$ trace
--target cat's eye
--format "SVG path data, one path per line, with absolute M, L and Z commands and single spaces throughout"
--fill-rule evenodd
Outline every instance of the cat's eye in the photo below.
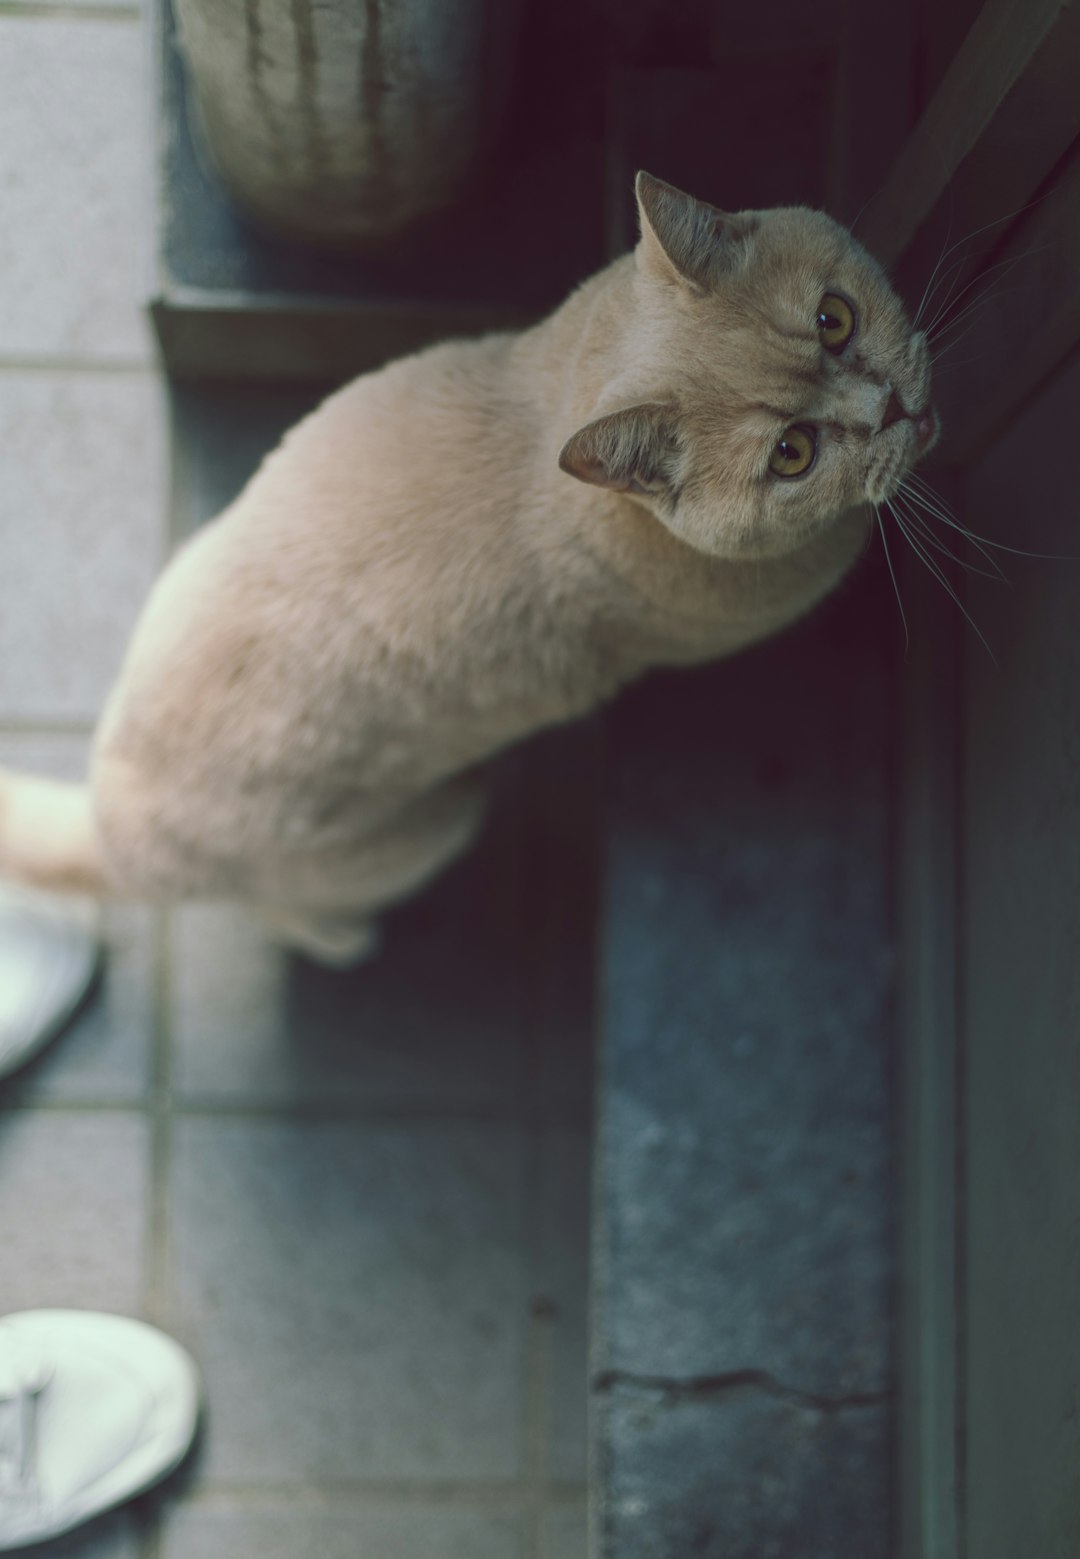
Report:
M 825 349 L 832 353 L 841 353 L 854 334 L 856 326 L 855 311 L 849 302 L 839 294 L 827 293 L 820 299 L 816 321 L 819 337 Z
M 810 426 L 802 424 L 793 424 L 785 430 L 776 444 L 770 457 L 769 468 L 773 474 L 783 477 L 792 477 L 804 475 L 813 464 L 817 453 L 817 442 L 815 430 Z

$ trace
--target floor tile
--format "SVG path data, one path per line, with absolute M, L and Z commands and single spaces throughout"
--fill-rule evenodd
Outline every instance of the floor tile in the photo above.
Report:
M 386 918 L 384 945 L 377 959 L 351 974 L 328 974 L 280 955 L 244 915 L 220 908 L 186 908 L 176 922 L 174 1024 L 177 1086 L 187 1099 L 252 1099 L 290 1102 L 348 1100 L 393 1107 L 509 1108 L 519 1097 L 525 1048 L 526 961 L 521 913 L 527 890 L 520 868 L 520 824 L 514 800 L 500 800 L 483 838 L 466 859 L 414 901 Z M 196 528 L 227 504 L 283 432 L 322 399 L 322 389 L 224 386 L 180 388 L 173 401 L 177 527 L 180 534 Z
M 0 1314 L 26 1308 L 91 1308 L 137 1315 L 141 1309 L 145 1268 L 144 1242 L 147 1218 L 149 1158 L 146 1123 L 135 1116 L 111 1112 L 15 1111 L 0 1114 Z
M 20 1104 L 37 1101 L 124 1104 L 135 1104 L 146 1098 L 150 1086 L 153 1057 L 156 936 L 153 912 L 127 906 L 106 906 L 103 916 L 104 956 L 101 977 L 73 1021 L 33 1064 L 6 1085 Z
M 585 1483 L 587 1475 L 586 1390 L 587 1368 L 589 1221 L 591 1161 L 591 1135 L 583 1129 L 549 1128 L 542 1136 L 542 1156 L 538 1280 L 542 1294 L 551 1304 L 551 1385 L 549 1473 L 556 1480 Z
M 895 1283 L 893 1114 L 890 1000 L 893 947 L 890 923 L 889 834 L 888 634 L 889 581 L 877 575 L 872 586 L 840 595 L 799 630 L 798 644 L 785 639 L 726 665 L 653 679 L 622 701 L 611 723 L 602 1105 L 597 1152 L 599 1165 L 597 1337 L 606 1352 L 600 1368 L 685 1379 L 763 1369 L 786 1386 L 825 1396 L 865 1394 L 886 1388 L 893 1370 L 891 1296 Z
M 136 616 L 164 554 L 164 416 L 159 382 L 150 374 L 114 375 L 11 372 L 0 376 L 0 577 L 4 583 L 4 608 L 0 620 L 0 720 L 94 720 L 117 672 Z
M 125 17 L 134 17 L 140 14 L 144 8 L 141 0 L 61 0 L 61 8 L 79 10 L 90 8 L 98 12 L 105 11 L 116 13 L 115 20 L 122 22 Z M 33 10 L 48 8 L 57 9 L 57 0 L 18 0 L 19 6 Z
M 890 1408 L 886 1402 L 825 1412 L 800 1400 L 767 1393 L 751 1385 L 697 1395 L 617 1387 L 606 1404 L 611 1427 L 603 1442 L 607 1474 L 600 1495 L 601 1559 L 656 1559 L 656 1555 L 692 1555 L 707 1559 L 887 1559 L 891 1552 L 889 1481 Z
M 209 1390 L 208 1431 L 198 1471 L 200 1480 L 261 1483 L 387 1478 L 508 1478 L 518 1471 L 526 1255 L 521 1213 L 521 1143 L 513 1128 L 475 1125 L 385 1126 L 187 1119 L 176 1123 L 172 1229 L 172 1323 L 204 1368 Z
M 9 1559 L 139 1559 L 141 1551 L 138 1529 L 129 1512 L 119 1512 L 100 1519 L 46 1546 L 34 1545 L 9 1552 Z
M 519 1096 L 525 1043 L 524 939 L 518 928 L 518 906 L 524 891 L 516 866 L 515 818 L 501 818 L 473 853 L 411 903 L 387 916 L 379 955 L 352 972 L 325 971 L 281 953 L 241 911 L 218 907 L 185 907 L 176 918 L 173 1019 L 176 1086 L 184 1097 L 285 1102 L 361 1102 L 382 1107 L 513 1108 Z
M 586 1511 L 583 1507 L 553 1510 L 546 1515 L 542 1525 L 541 1548 L 541 1559 L 587 1559 L 588 1540 Z
M 0 358 L 46 357 L 102 361 L 151 361 L 150 331 L 143 306 L 139 247 L 148 241 L 148 180 L 149 112 L 145 78 L 146 44 L 140 24 L 78 17 L 0 16 L 0 188 L 3 192 L 4 219 L 0 229 Z
M 145 1097 L 150 1081 L 154 1020 L 155 946 L 155 917 L 152 911 L 129 905 L 107 905 L 104 912 L 105 957 L 101 979 L 74 1022 L 34 1064 L 5 1085 L 4 1102 L 44 1099 L 131 1103 Z M 0 763 L 55 778 L 79 780 L 85 771 L 87 743 L 81 739 L 63 736 L 0 736 Z
M 493 819 L 469 858 L 389 920 L 380 958 L 351 976 L 325 975 L 284 962 L 244 920 L 217 909 L 185 911 L 178 922 L 175 1021 L 178 1085 L 188 1097 L 343 1098 L 468 1106 L 506 1105 L 518 1092 L 526 1046 L 536 1037 L 540 1050 L 534 1101 L 582 1106 L 591 1084 L 591 897 L 582 887 L 584 842 L 591 826 L 583 775 L 592 756 L 578 733 L 534 743 L 503 789 Z M 284 430 L 321 399 L 322 390 L 223 386 L 181 388 L 173 400 L 178 532 L 190 531 L 224 507 Z M 541 926 L 529 919 L 539 902 Z
M 520 1519 L 514 1516 L 445 1508 L 434 1510 L 381 1509 L 369 1503 L 327 1506 L 298 1504 L 178 1509 L 167 1524 L 162 1559 L 257 1559 L 295 1559 L 301 1555 L 318 1555 L 320 1559 L 473 1559 L 519 1559 L 523 1554 Z

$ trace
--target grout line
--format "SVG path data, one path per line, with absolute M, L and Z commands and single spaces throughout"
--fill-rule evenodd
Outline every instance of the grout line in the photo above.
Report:
M 551 1493 L 548 1477 L 552 1421 L 553 1375 L 553 1336 L 554 1308 L 548 1299 L 541 1297 L 533 1300 L 527 1330 L 524 1402 L 526 1473 L 526 1527 L 523 1553 L 525 1559 L 542 1559 L 544 1519 Z
M 67 1101 L 33 1094 L 14 1098 L 9 1101 L 3 1098 L 3 1088 L 0 1086 L 0 1119 L 8 1115 L 26 1114 L 59 1115 L 69 1114 L 76 1115 L 88 1114 L 145 1116 L 147 1112 L 147 1101 L 118 1100 L 106 1098 Z M 17 1086 L 17 1080 L 13 1079 L 12 1086 Z
M 161 376 L 161 368 L 151 357 L 145 360 L 127 359 L 95 359 L 5 356 L 0 354 L 0 373 L 74 374 L 97 375 L 105 374 Z M 0 0 L 0 19 L 4 18 L 3 0 Z
M 148 1241 L 145 1304 L 148 1319 L 168 1332 L 171 1320 L 170 1291 L 171 1266 L 170 1171 L 173 1142 L 173 1046 L 172 1023 L 174 980 L 174 918 L 170 907 L 159 908 L 154 915 L 152 1073 L 148 1114 L 151 1138 Z M 177 442 L 173 425 L 171 398 L 166 390 L 164 437 L 166 441 L 165 499 L 160 538 L 162 561 L 168 556 L 177 508 L 175 481 Z M 166 1506 L 151 1500 L 141 1517 L 139 1559 L 161 1559 L 164 1543 L 163 1529 Z
M 34 1111 L 53 1114 L 100 1112 L 143 1115 L 149 1112 L 156 1118 L 256 1121 L 287 1125 L 367 1122 L 373 1125 L 517 1126 L 526 1130 L 553 1127 L 588 1127 L 590 1117 L 586 1107 L 563 1106 L 538 1120 L 534 1114 L 523 1114 L 515 1103 L 506 1108 L 455 1106 L 437 1101 L 425 1105 L 385 1104 L 360 1100 L 352 1104 L 333 1101 L 302 1103 L 285 1098 L 245 1104 L 231 1100 L 158 1098 L 153 1093 L 140 1099 L 99 1097 L 67 1099 L 33 1096 L 0 1103 L 0 1114 Z
M 150 1165 L 148 1255 L 144 1301 L 146 1319 L 168 1331 L 170 1319 L 169 1292 L 170 1261 L 169 1172 L 172 1139 L 170 998 L 172 986 L 171 945 L 171 918 L 168 911 L 159 911 L 154 918 L 154 1015 L 152 1065 L 152 1090 L 148 1111 L 151 1138 Z M 162 1542 L 160 1507 L 150 1505 L 140 1543 L 140 1559 L 159 1559 Z
M 92 720 L 47 720 L 34 718 L 24 719 L 12 717 L 0 719 L 0 740 L 13 739 L 24 740 L 67 738 L 89 739 L 94 733 L 96 723 Z
M 245 1503 L 290 1509 L 298 1504 L 317 1505 L 354 1501 L 369 1506 L 377 1502 L 408 1509 L 420 1504 L 435 1508 L 465 1505 L 493 1507 L 519 1507 L 533 1498 L 533 1486 L 528 1480 L 508 1479 L 504 1481 L 355 1479 L 323 1483 L 309 1481 L 293 1484 L 279 1480 L 264 1485 L 222 1482 L 185 1492 L 182 1503 L 185 1509 L 208 1509 Z M 587 1499 L 585 1484 L 564 1482 L 548 1486 L 547 1505 L 561 1509 L 576 1509 Z
M 0 18 L 89 22 L 129 23 L 141 21 L 143 12 L 138 0 L 121 0 L 118 4 L 101 3 L 81 5 L 63 3 L 63 0 L 40 0 L 39 4 L 31 0 L 0 0 Z
M 152 1041 L 152 1087 L 147 1106 L 152 1138 L 151 1186 L 151 1231 L 146 1297 L 147 1317 L 156 1324 L 165 1325 L 168 1318 L 168 1166 L 171 1143 L 171 1054 L 169 1024 L 169 999 L 171 994 L 170 919 L 167 910 L 156 914 L 154 933 L 154 1021 Z
M 524 1225 L 528 1240 L 527 1269 L 531 1301 L 526 1327 L 522 1391 L 522 1429 L 525 1478 L 528 1492 L 525 1511 L 523 1559 L 541 1559 L 553 1415 L 553 1328 L 556 1314 L 552 1300 L 544 1293 L 545 1267 L 545 1132 L 543 1126 L 533 1121 L 525 1133 L 522 1198 Z
M 545 1181 L 546 1149 L 552 1128 L 592 1129 L 593 1109 L 591 1100 L 569 1110 L 548 1104 L 533 1107 L 528 1121 L 526 1207 L 529 1232 L 533 1302 L 528 1326 L 528 1352 L 524 1403 L 526 1462 L 529 1489 L 523 1535 L 525 1559 L 540 1559 L 545 1551 L 545 1517 L 555 1505 L 556 1484 L 551 1481 L 551 1459 L 554 1440 L 554 1358 L 558 1310 L 544 1289 L 550 1278 L 544 1251 L 547 1190 Z M 525 1065 L 526 1101 L 542 1100 L 545 1088 L 544 1046 L 552 1030 L 552 983 L 560 950 L 560 909 L 565 888 L 557 863 L 553 863 L 543 841 L 543 802 L 535 791 L 529 791 L 533 805 L 526 810 L 532 827 L 521 872 L 537 884 L 537 891 L 530 895 L 522 931 L 531 954 L 527 968 L 531 985 L 529 1007 L 530 1024 Z

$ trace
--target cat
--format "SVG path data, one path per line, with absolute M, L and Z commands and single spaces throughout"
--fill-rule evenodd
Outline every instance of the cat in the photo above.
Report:
M 722 657 L 789 624 L 835 587 L 868 541 L 869 506 L 884 501 L 939 434 L 930 398 L 930 352 L 876 263 L 825 213 L 797 207 L 727 214 L 642 172 L 635 181 L 641 232 L 636 248 L 587 281 L 545 321 L 522 332 L 440 344 L 353 381 L 287 434 L 232 505 L 181 549 L 152 591 L 97 732 L 87 787 L 0 773 L 0 876 L 51 889 L 156 899 L 234 899 L 252 906 L 279 940 L 326 963 L 352 962 L 370 949 L 377 912 L 418 888 L 466 848 L 483 820 L 488 761 L 519 737 L 590 711 L 647 669 Z

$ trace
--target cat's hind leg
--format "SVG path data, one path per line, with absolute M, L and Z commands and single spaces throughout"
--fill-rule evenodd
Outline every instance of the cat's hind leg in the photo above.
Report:
M 259 906 L 255 912 L 258 920 L 272 939 L 282 943 L 285 947 L 329 968 L 350 968 L 366 962 L 378 952 L 381 940 L 379 927 L 373 918 L 363 915 L 306 914 L 270 906 Z
M 462 854 L 478 834 L 486 808 L 487 787 L 477 776 L 456 779 L 411 802 L 378 830 L 355 841 L 350 848 L 294 863 L 286 880 L 253 905 L 256 916 L 275 938 L 320 962 L 339 967 L 363 961 L 379 949 L 377 919 L 382 911 L 411 896 Z

